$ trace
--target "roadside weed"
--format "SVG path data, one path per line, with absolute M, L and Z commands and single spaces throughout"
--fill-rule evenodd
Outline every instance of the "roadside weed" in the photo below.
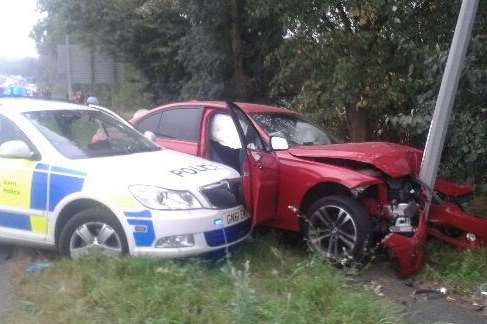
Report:
M 401 323 L 398 307 L 357 286 L 349 285 L 343 275 L 322 261 L 314 259 L 302 248 L 285 247 L 272 235 L 260 236 L 238 249 L 231 258 L 220 262 L 197 260 L 168 261 L 126 258 L 119 259 L 96 257 L 85 258 L 77 261 L 61 260 L 42 273 L 25 276 L 18 290 L 18 297 L 22 302 L 12 317 L 18 323 L 220 323 L 256 324 L 263 323 Z
M 487 250 L 483 249 L 472 251 L 462 251 L 454 248 L 442 242 L 433 241 L 429 244 L 427 249 L 425 265 L 421 274 L 425 279 L 430 280 L 454 290 L 458 293 L 465 294 L 471 294 L 476 292 L 480 285 L 487 283 Z

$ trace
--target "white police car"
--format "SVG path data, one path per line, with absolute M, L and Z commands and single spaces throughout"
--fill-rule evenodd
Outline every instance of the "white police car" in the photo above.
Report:
M 75 258 L 93 251 L 111 255 L 129 254 L 174 257 L 195 255 L 223 248 L 245 239 L 251 228 L 251 221 L 241 204 L 240 176 L 236 171 L 226 166 L 167 149 L 161 149 L 107 110 L 61 102 L 18 98 L 0 98 L 0 241 L 57 247 L 61 254 Z

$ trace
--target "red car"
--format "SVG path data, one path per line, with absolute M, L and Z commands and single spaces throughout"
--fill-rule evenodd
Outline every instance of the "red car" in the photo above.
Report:
M 215 189 L 221 191 L 213 196 L 215 200 L 231 199 L 224 191 L 241 197 L 247 209 L 252 213 L 254 225 L 264 225 L 286 230 L 302 232 L 312 248 L 323 256 L 342 263 L 361 260 L 371 247 L 382 244 L 399 262 L 400 275 L 404 277 L 413 274 L 421 268 L 426 235 L 430 235 L 463 248 L 477 248 L 487 242 L 487 222 L 463 211 L 462 205 L 473 197 L 471 187 L 455 184 L 439 179 L 433 191 L 425 187 L 418 179 L 422 152 L 413 148 L 396 144 L 380 142 L 337 144 L 328 133 L 309 122 L 296 112 L 276 107 L 245 103 L 191 101 L 171 104 L 138 114 L 130 121 L 136 128 L 154 139 L 160 146 L 224 163 L 238 170 L 242 175 L 242 188 L 240 196 L 225 183 L 215 184 Z M 201 170 L 182 168 L 173 171 L 182 178 L 187 177 Z M 432 196 L 432 205 L 428 208 L 426 202 Z

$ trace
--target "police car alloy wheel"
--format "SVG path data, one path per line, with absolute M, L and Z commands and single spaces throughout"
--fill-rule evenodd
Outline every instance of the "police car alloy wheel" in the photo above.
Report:
M 91 254 L 98 254 L 110 256 L 119 256 L 128 252 L 127 240 L 126 240 L 123 229 L 116 219 L 108 212 L 103 209 L 97 208 L 92 208 L 78 213 L 72 217 L 64 227 L 61 233 L 59 241 L 59 249 L 62 255 L 76 259 L 83 256 Z
M 73 259 L 93 252 L 98 253 L 96 252 L 109 256 L 120 256 L 122 252 L 121 240 L 115 230 L 107 224 L 100 222 L 88 222 L 90 223 L 85 223 L 78 227 L 73 233 L 70 240 L 70 255 Z

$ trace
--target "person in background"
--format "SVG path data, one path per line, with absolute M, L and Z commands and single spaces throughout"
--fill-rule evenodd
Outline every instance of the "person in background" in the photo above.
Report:
M 82 104 L 84 102 L 83 97 L 82 91 L 76 91 L 73 96 L 73 102 L 75 103 Z
M 98 99 L 94 96 L 90 95 L 86 100 L 86 105 L 97 105 L 99 104 Z

